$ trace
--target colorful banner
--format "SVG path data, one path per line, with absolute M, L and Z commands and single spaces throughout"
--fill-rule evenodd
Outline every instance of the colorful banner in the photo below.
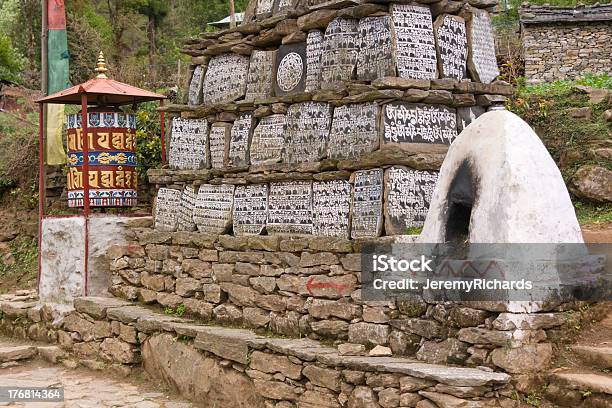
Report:
M 48 59 L 48 84 L 47 93 L 51 94 L 65 89 L 70 86 L 69 77 L 69 56 L 67 40 L 65 7 L 64 0 L 48 0 Z M 46 163 L 50 165 L 60 165 L 66 163 L 66 154 L 63 145 L 64 105 L 58 104 L 48 104 L 46 112 Z

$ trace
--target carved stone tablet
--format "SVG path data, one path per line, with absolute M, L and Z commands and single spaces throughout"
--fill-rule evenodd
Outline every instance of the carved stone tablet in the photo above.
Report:
M 349 238 L 350 213 L 351 195 L 351 185 L 348 181 L 340 180 L 335 181 L 317 182 L 313 182 L 313 235 Z
M 281 154 L 284 144 L 284 137 L 286 126 L 286 116 L 282 114 L 275 114 L 261 119 L 254 131 L 250 149 L 250 163 L 253 165 L 277 163 L 281 161 Z
M 313 221 L 312 214 L 312 182 L 297 181 L 293 182 L 271 183 L 270 185 L 267 230 L 269 234 L 312 234 Z
M 426 217 L 438 177 L 438 172 L 412 170 L 402 166 L 395 166 L 385 170 L 385 201 L 384 205 L 385 221 L 385 235 L 398 235 L 407 234 L 407 229 L 413 227 L 422 227 Z
M 359 36 L 359 51 L 357 61 L 357 80 L 372 81 L 379 78 L 396 76 L 396 57 L 394 47 L 393 24 L 392 20 L 390 16 L 382 16 L 380 17 L 367 17 L 360 20 L 358 28 Z
M 195 207 L 196 198 L 197 194 L 193 186 L 186 186 L 182 193 L 180 203 L 177 226 L 177 231 L 196 231 L 197 227 L 193 218 Z
M 439 105 L 412 104 L 399 102 L 393 102 L 385 105 L 383 109 L 383 144 L 423 143 L 451 144 L 457 136 L 457 117 L 455 109 L 449 108 Z
M 228 165 L 233 166 L 241 166 L 248 165 L 250 162 L 249 157 L 251 140 L 254 129 L 254 118 L 252 112 L 246 112 L 241 114 L 232 127 L 230 136 L 229 159 Z
M 248 73 L 247 86 L 245 100 L 252 101 L 256 99 L 265 99 L 271 97 L 273 92 L 274 76 L 274 67 L 276 55 L 276 51 L 262 51 L 254 50 L 251 56 Z
M 257 1 L 257 5 L 255 14 L 257 19 L 260 20 L 271 16 L 273 12 L 274 2 L 276 1 L 272 0 L 255 0 Z
M 193 217 L 199 231 L 204 233 L 217 234 L 222 234 L 228 231 L 232 224 L 232 217 L 234 185 L 217 185 L 203 184 L 199 188 Z
M 391 10 L 397 45 L 397 65 L 399 76 L 403 78 L 424 79 L 437 79 L 437 60 L 435 40 L 433 31 L 431 9 L 426 6 L 399 4 L 391 4 Z
M 283 13 L 290 11 L 294 11 L 300 0 L 276 0 L 274 6 L 274 14 Z
M 336 84 L 353 79 L 359 46 L 357 29 L 358 25 L 358 19 L 335 18 L 328 26 L 325 32 L 323 51 L 321 55 L 321 88 L 325 89 Z
M 160 188 L 157 194 L 155 209 L 155 229 L 163 231 L 176 231 L 177 227 L 178 216 L 181 199 L 181 192 L 180 190 L 165 188 Z
M 464 19 L 458 16 L 445 14 L 438 16 L 434 24 L 434 30 L 436 38 L 436 45 L 438 57 L 438 66 L 441 78 L 451 78 L 459 80 L 466 78 L 467 50 L 467 42 L 466 27 Z
M 306 92 L 312 92 L 320 89 L 321 85 L 321 56 L 323 48 L 324 38 L 323 32 L 319 30 L 312 30 L 308 32 L 306 44 L 307 42 L 306 57 L 307 61 Z
M 284 163 L 295 163 L 314 162 L 320 160 L 326 155 L 332 116 L 332 106 L 326 103 L 310 102 L 303 102 L 305 103 L 294 104 L 290 106 L 287 112 L 287 126 L 284 141 L 284 147 L 282 156 Z
M 199 65 L 194 70 L 190 84 L 188 98 L 188 105 L 198 105 L 202 103 L 202 88 L 204 76 L 204 70 L 203 66 Z
M 209 164 L 208 139 L 208 122 L 203 119 L 191 119 L 173 118 L 172 123 L 169 151 L 169 165 L 171 169 L 188 170 L 194 170 L 208 168 Z
M 212 125 L 209 136 L 210 158 L 212 168 L 222 168 L 227 166 L 230 140 L 230 135 L 232 127 L 231 123 L 218 122 Z
M 279 49 L 274 70 L 274 77 L 275 81 L 274 86 L 276 96 L 282 96 L 295 94 L 304 92 L 305 88 L 306 74 L 306 43 L 299 43 L 297 44 L 281 45 Z
M 244 186 L 237 186 L 235 190 L 234 197 L 233 226 L 233 231 L 236 236 L 253 235 L 257 235 L 261 234 L 266 226 L 268 213 L 268 186 L 264 183 Z
M 334 109 L 333 118 L 327 152 L 328 158 L 337 159 L 346 159 L 357 158 L 364 154 L 376 150 L 379 146 L 379 130 L 378 128 L 380 107 L 375 103 L 358 104 L 339 106 Z
M 471 16 L 467 21 L 468 59 L 468 69 L 474 81 L 477 81 L 488 84 L 495 80 L 500 73 L 499 68 L 497 63 L 493 31 L 490 18 L 488 12 L 472 8 L 472 12 Z
M 474 106 L 470 107 L 463 107 L 457 108 L 457 134 L 461 133 L 467 126 L 481 115 L 485 113 L 486 109 L 480 106 Z
M 373 169 L 354 172 L 354 189 L 352 207 L 351 238 L 355 238 L 376 237 L 381 235 L 383 224 L 383 169 Z
M 245 96 L 247 77 L 249 65 L 249 56 L 228 53 L 212 57 L 210 62 L 204 79 L 203 88 L 203 103 L 206 105 L 217 105 L 232 102 Z

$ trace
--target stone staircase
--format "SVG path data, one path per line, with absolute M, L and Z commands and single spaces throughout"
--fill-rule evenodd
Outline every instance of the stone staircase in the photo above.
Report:
M 579 342 L 571 347 L 571 351 L 574 358 L 570 363 L 570 367 L 563 367 L 552 370 L 547 377 L 548 385 L 545 392 L 545 398 L 558 406 L 580 408 L 607 408 L 612 406 L 612 313 L 608 313 L 607 317 L 594 327 L 595 336 L 583 336 Z

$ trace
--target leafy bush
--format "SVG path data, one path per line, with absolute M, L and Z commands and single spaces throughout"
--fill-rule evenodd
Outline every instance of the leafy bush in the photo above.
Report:
M 157 102 L 149 102 L 140 105 L 139 109 L 136 113 L 137 126 L 136 135 L 136 139 L 137 143 L 136 152 L 138 163 L 137 170 L 141 181 L 146 181 L 146 173 L 149 168 L 158 168 L 161 164 L 161 145 L 160 130 L 159 115 L 156 110 L 157 106 Z
M 2 192 L 15 187 L 19 187 L 23 189 L 30 189 L 33 184 L 36 184 L 38 165 L 38 130 L 35 124 L 38 120 L 37 113 L 28 114 L 27 120 L 21 120 L 6 114 L 0 116 L 0 196 Z
M 24 59 L 13 47 L 12 43 L 9 37 L 1 33 L 0 34 L 0 80 L 15 82 L 18 82 L 20 73 L 24 64 Z

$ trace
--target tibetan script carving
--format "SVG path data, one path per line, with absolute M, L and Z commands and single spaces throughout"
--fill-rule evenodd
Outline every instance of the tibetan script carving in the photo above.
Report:
M 362 155 L 376 150 L 379 146 L 379 130 L 378 128 L 380 107 L 375 103 L 368 104 L 358 104 L 339 106 L 334 109 L 333 118 L 327 153 L 328 158 L 337 159 L 346 159 L 357 158 Z
M 463 107 L 457 108 L 457 133 L 462 132 L 467 126 L 481 115 L 485 113 L 486 109 L 480 106 L 474 106 L 470 107 Z
M 284 144 L 284 137 L 286 125 L 286 117 L 282 114 L 275 114 L 261 119 L 254 131 L 250 148 L 250 161 L 252 165 L 264 164 L 268 164 L 280 162 L 282 149 Z
M 256 11 L 255 11 L 257 19 L 263 19 L 271 16 L 273 11 L 274 4 L 275 0 L 256 0 L 257 4 Z
M 464 19 L 458 16 L 445 14 L 438 16 L 434 24 L 434 30 L 436 37 L 436 41 L 438 57 L 438 65 L 441 78 L 451 78 L 459 80 L 466 78 L 467 50 L 467 44 L 466 27 Z
M 171 134 L 169 152 L 169 164 L 171 168 L 183 170 L 195 170 L 209 167 L 208 136 L 208 124 L 207 120 L 174 118 L 172 122 Z
M 391 10 L 397 44 L 397 65 L 399 76 L 403 78 L 426 79 L 435 79 L 437 75 L 437 61 L 435 39 L 433 31 L 431 9 L 425 6 L 398 4 L 391 4 Z
M 274 5 L 274 14 L 282 13 L 295 10 L 297 5 L 300 0 L 276 0 L 275 4 Z
M 495 80 L 500 73 L 497 62 L 494 40 L 494 36 L 488 11 L 473 9 L 472 14 L 467 22 L 468 58 L 468 68 L 473 79 L 480 82 L 488 84 Z
M 233 231 L 236 236 L 253 235 L 257 235 L 261 234 L 266 226 L 268 213 L 268 186 L 264 183 L 244 186 L 237 186 L 235 190 L 234 197 L 233 226 Z
M 297 44 L 281 45 L 278 51 L 275 68 L 275 83 L 274 87 L 276 96 L 282 96 L 295 94 L 304 92 L 305 88 L 306 74 L 306 43 L 299 43 Z
M 231 102 L 236 100 L 245 96 L 246 86 L 249 64 L 249 57 L 241 55 L 228 53 L 216 56 L 212 58 L 205 76 L 203 86 L 203 101 L 205 105 L 217 105 Z
M 178 214 L 181 201 L 181 192 L 180 190 L 165 188 L 160 188 L 157 195 L 155 210 L 155 228 L 164 231 L 175 231 L 177 228 Z
M 383 144 L 423 143 L 451 144 L 457 136 L 457 117 L 455 109 L 449 108 L 439 105 L 412 104 L 399 102 L 393 102 L 385 105 L 383 109 Z
M 396 76 L 396 59 L 393 42 L 392 20 L 390 16 L 383 16 L 379 17 L 367 17 L 360 20 L 358 28 L 359 36 L 359 51 L 357 61 L 357 80 L 371 81 L 379 78 Z
M 326 154 L 332 115 L 332 106 L 326 103 L 310 102 L 303 102 L 305 103 L 294 104 L 289 107 L 287 114 L 287 128 L 285 133 L 283 154 L 282 152 L 283 161 L 287 163 L 295 163 L 314 162 L 323 158 Z
M 222 168 L 226 166 L 228 162 L 229 146 L 230 135 L 232 127 L 232 123 L 224 123 L 220 122 L 214 124 L 211 128 L 209 137 L 210 161 L 213 168 Z
M 312 234 L 312 182 L 303 182 L 291 182 L 271 183 L 270 185 L 267 230 L 269 234 Z
M 178 216 L 177 231 L 196 231 L 197 228 L 193 217 L 195 207 L 195 203 L 197 194 L 193 186 L 186 186 L 182 193 L 181 198 Z
M 375 237 L 380 236 L 382 231 L 383 219 L 382 211 L 383 203 L 383 169 L 373 169 L 354 172 L 354 188 L 352 210 L 351 237 L 356 238 Z
M 193 217 L 199 231 L 204 233 L 217 234 L 223 234 L 232 226 L 232 217 L 234 185 L 217 185 L 203 184 L 199 188 Z
M 351 185 L 348 181 L 340 180 L 335 181 L 317 182 L 313 182 L 313 235 L 349 238 L 350 211 L 351 197 Z
M 306 77 L 306 92 L 312 92 L 320 89 L 321 61 L 321 57 L 324 40 L 323 32 L 319 30 L 310 30 L 307 36 L 306 58 L 307 62 Z
M 272 96 L 273 86 L 273 72 L 276 55 L 276 51 L 262 51 L 254 50 L 251 56 L 248 73 L 247 86 L 245 100 L 252 101 L 256 99 L 265 99 Z
M 395 166 L 385 170 L 385 231 L 386 235 L 397 235 L 406 234 L 408 228 L 423 226 L 430 204 L 438 177 L 438 172 L 411 170 L 401 166 Z
M 190 84 L 188 96 L 188 105 L 198 105 L 202 103 L 202 88 L 204 76 L 204 70 L 203 66 L 199 65 L 194 70 Z
M 354 74 L 358 51 L 358 35 L 357 31 L 358 23 L 357 19 L 335 18 L 328 26 L 325 32 L 324 45 L 321 57 L 321 88 L 325 89 L 338 83 L 354 79 Z
M 249 156 L 251 140 L 254 128 L 254 118 L 252 112 L 246 112 L 241 114 L 234 124 L 231 130 L 229 152 L 229 160 L 228 164 L 231 166 L 242 166 L 250 164 Z

